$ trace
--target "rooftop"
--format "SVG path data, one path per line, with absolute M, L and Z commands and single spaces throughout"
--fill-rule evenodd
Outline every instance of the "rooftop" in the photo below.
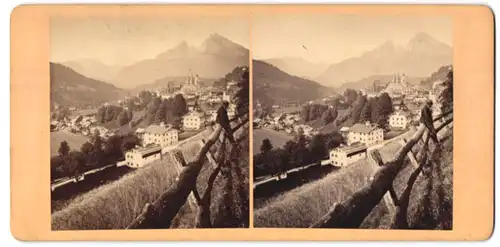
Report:
M 161 146 L 157 145 L 151 145 L 149 146 L 138 148 L 133 149 L 132 152 L 138 153 L 142 155 L 145 155 L 154 152 L 161 151 Z
M 188 113 L 184 116 L 186 117 L 190 116 L 194 116 L 203 117 L 204 115 L 205 114 L 199 111 L 192 111 Z
M 349 130 L 350 132 L 361 133 L 369 133 L 379 128 L 376 125 L 372 124 L 361 124 L 360 123 L 353 125 Z
M 409 117 L 411 114 L 409 112 L 405 111 L 398 111 L 396 112 L 392 115 L 397 116 L 402 116 Z
M 345 126 L 341 128 L 340 131 L 341 132 L 345 132 L 350 130 L 350 128 L 346 126 Z
M 336 148 L 337 151 L 344 152 L 348 154 L 351 153 L 367 149 L 367 146 L 363 144 L 355 144 L 355 145 L 339 147 L 340 148 Z
M 144 132 L 148 133 L 157 134 L 164 134 L 172 130 L 172 128 L 171 126 L 163 127 L 165 126 L 155 125 L 151 125 L 144 129 Z

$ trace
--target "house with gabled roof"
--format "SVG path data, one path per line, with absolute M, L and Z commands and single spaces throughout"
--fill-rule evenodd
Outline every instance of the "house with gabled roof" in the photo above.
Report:
M 144 129 L 142 139 L 144 145 L 153 144 L 157 144 L 163 148 L 178 143 L 178 131 L 170 125 L 151 125 Z
M 376 144 L 383 141 L 383 129 L 379 127 L 375 124 L 368 122 L 364 123 L 366 124 L 358 123 L 349 128 L 347 136 L 347 144 L 350 145 L 358 142 L 365 144 L 369 146 Z

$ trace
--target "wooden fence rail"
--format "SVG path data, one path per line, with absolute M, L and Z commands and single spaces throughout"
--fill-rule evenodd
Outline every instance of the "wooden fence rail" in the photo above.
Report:
M 359 228 L 362 222 L 381 200 L 386 193 L 392 189 L 394 180 L 404 164 L 404 159 L 416 143 L 420 141 L 422 137 L 427 130 L 424 124 L 420 124 L 416 131 L 404 146 L 400 148 L 392 159 L 384 164 L 375 174 L 372 181 L 367 185 L 342 202 L 334 204 L 330 210 L 314 224 L 309 228 Z M 407 188 L 400 199 L 395 198 L 397 203 L 397 210 L 401 213 L 397 213 L 393 221 L 393 226 L 399 228 L 407 227 L 407 222 L 405 223 L 407 207 L 410 192 L 413 185 L 414 181 L 422 169 L 420 166 L 410 177 Z M 437 132 L 453 121 L 451 117 L 435 130 Z M 452 113 L 451 111 L 442 114 L 432 120 L 435 122 Z M 427 147 L 422 147 L 423 152 L 427 152 Z
M 197 154 L 194 160 L 185 165 L 180 173 L 178 180 L 165 192 L 155 201 L 151 204 L 146 204 L 142 213 L 131 222 L 127 229 L 160 229 L 169 228 L 173 220 L 192 192 L 196 191 L 196 180 L 205 162 L 205 158 L 210 149 L 215 143 L 219 141 L 220 135 L 223 130 L 220 125 L 216 125 L 211 134 L 205 141 L 203 146 Z M 199 212 L 201 215 L 197 217 L 198 227 L 206 227 L 210 225 L 207 221 L 207 213 Z M 242 120 L 234 127 L 232 127 L 232 132 L 234 133 L 248 122 L 248 118 Z M 200 202 L 209 197 L 206 193 L 202 197 L 198 194 L 195 198 Z M 213 183 L 218 172 L 214 172 L 210 177 L 208 183 Z

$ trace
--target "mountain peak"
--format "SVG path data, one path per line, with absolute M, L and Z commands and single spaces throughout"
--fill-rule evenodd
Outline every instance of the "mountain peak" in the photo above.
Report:
M 211 54 L 226 55 L 233 54 L 237 54 L 242 55 L 247 53 L 243 47 L 237 44 L 225 37 L 217 33 L 213 33 L 202 43 L 201 48 L 204 52 Z
M 423 32 L 418 32 L 413 38 L 409 40 L 407 47 L 410 50 L 416 50 L 430 52 L 435 52 L 446 51 L 450 50 L 451 47 L 450 47 L 446 44 L 439 41 L 433 37 L 428 34 Z
M 157 56 L 159 58 L 167 58 L 165 59 L 180 57 L 188 57 L 192 56 L 195 52 L 191 46 L 184 40 L 179 43 L 179 44 L 172 48 L 162 53 Z
M 420 33 L 416 33 L 414 37 L 410 40 L 410 42 L 413 41 L 421 41 L 434 40 L 434 38 L 428 34 L 424 32 L 418 32 Z

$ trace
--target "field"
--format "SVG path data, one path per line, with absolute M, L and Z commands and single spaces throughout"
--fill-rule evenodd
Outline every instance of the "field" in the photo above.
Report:
M 265 128 L 261 128 L 259 129 L 254 129 L 253 134 L 253 151 L 254 155 L 260 152 L 260 147 L 264 139 L 268 138 L 271 142 L 274 148 L 277 148 L 285 145 L 286 142 L 293 139 L 293 136 L 288 134 L 284 132 L 280 132 L 273 130 Z
M 361 188 L 366 185 L 374 170 L 363 160 L 353 164 L 334 173 L 329 174 L 324 178 L 297 188 L 283 194 L 277 196 L 269 201 L 262 207 L 254 210 L 254 221 L 256 227 L 285 227 L 307 228 L 325 214 L 335 202 L 339 202 L 344 200 Z
M 67 141 L 71 150 L 80 150 L 81 145 L 90 139 L 86 136 L 74 134 L 69 132 L 59 131 L 55 131 L 57 132 L 52 132 L 51 131 L 50 136 L 51 156 L 54 156 L 58 154 L 58 150 L 61 142 L 63 141 Z

